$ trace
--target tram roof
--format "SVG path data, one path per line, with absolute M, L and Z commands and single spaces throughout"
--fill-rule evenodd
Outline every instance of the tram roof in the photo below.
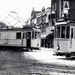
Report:
M 64 25 L 75 26 L 75 23 L 65 22 L 59 22 L 55 23 L 55 26 L 60 26 L 58 25 L 63 26 Z
M 32 28 L 14 28 L 12 29 L 0 29 L 0 31 L 36 31 L 40 32 L 40 29 Z

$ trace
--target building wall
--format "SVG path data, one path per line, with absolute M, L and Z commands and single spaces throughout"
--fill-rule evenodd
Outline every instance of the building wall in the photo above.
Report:
M 70 0 L 70 18 L 71 20 L 75 20 L 75 0 Z
M 51 17 L 51 9 L 48 8 L 46 9 L 42 11 L 40 11 L 42 12 L 37 15 L 37 25 L 39 29 L 40 27 L 41 31 L 41 46 L 44 47 L 52 47 L 53 44 L 52 41 L 53 43 L 52 39 L 54 39 L 53 34 L 51 39 L 49 36 L 51 36 L 49 35 L 51 32 L 52 23 L 50 22 L 52 22 Z M 47 37 L 48 35 L 48 38 L 45 37 Z
M 51 8 L 53 8 L 50 10 L 55 11 L 56 19 L 57 22 L 60 18 L 64 18 L 64 21 L 68 21 L 66 20 L 65 19 L 65 15 L 66 13 L 66 18 L 70 20 L 71 22 L 75 22 L 75 16 L 74 18 L 75 12 L 75 0 L 52 0 Z M 54 8 L 54 6 L 55 6 L 55 7 Z

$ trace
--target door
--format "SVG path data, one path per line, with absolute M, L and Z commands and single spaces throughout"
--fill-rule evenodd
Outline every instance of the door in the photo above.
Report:
M 26 41 L 27 39 L 26 45 L 28 48 L 31 47 L 31 32 L 27 32 L 27 34 Z

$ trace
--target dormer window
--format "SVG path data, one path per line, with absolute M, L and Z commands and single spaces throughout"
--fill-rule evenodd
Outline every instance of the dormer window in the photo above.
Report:
M 70 7 L 69 6 L 69 1 L 63 1 L 63 8 L 62 13 L 62 17 L 64 17 L 66 21 L 69 20 L 69 11 Z
M 69 5 L 69 1 L 63 1 L 63 7 L 62 16 L 62 18 L 64 14 L 69 14 L 69 12 L 68 12 L 70 8 Z
M 70 9 L 69 5 L 69 1 L 63 1 L 63 10 L 65 9 L 69 10 L 67 9 Z

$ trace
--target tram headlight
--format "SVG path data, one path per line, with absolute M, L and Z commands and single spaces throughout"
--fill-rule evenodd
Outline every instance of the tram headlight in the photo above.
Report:
M 58 46 L 57 44 L 57 50 L 61 49 L 60 48 L 59 44 Z

